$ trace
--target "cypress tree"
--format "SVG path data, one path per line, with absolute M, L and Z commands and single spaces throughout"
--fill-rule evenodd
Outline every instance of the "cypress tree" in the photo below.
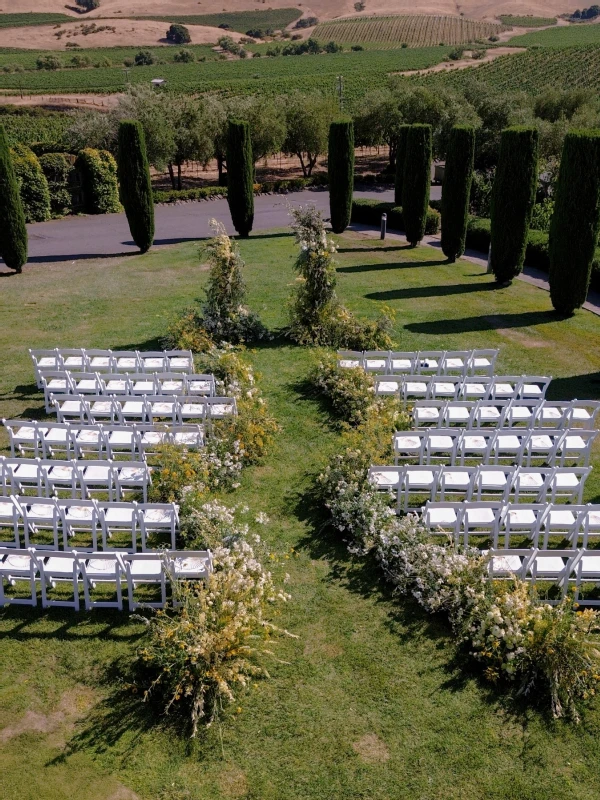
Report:
M 528 233 L 535 199 L 538 175 L 538 132 L 534 127 L 516 126 L 502 131 L 498 165 L 492 191 L 491 212 L 491 266 L 497 282 L 501 284 L 507 284 L 522 271 L 526 250 Z
M 470 126 L 454 126 L 450 133 L 443 185 L 441 219 L 442 226 L 441 243 L 442 249 L 449 261 L 453 262 L 464 254 L 468 219 L 470 193 L 473 175 L 475 136 L 474 128 Z
M 347 227 L 350 221 L 352 208 L 354 175 L 354 126 L 352 121 L 344 119 L 332 122 L 329 131 L 328 166 L 331 226 L 334 233 L 342 233 Z
M 7 266 L 17 272 L 21 272 L 28 255 L 28 238 L 24 212 L 20 196 L 6 134 L 4 128 L 0 125 L 0 255 Z
M 227 145 L 227 182 L 228 189 L 227 198 L 234 228 L 240 236 L 247 237 L 252 230 L 254 218 L 254 163 L 249 125 L 246 121 L 230 121 L 228 126 Z
M 405 231 L 407 240 L 412 246 L 416 246 L 424 237 L 430 196 L 432 149 L 432 129 L 430 125 L 422 124 L 411 125 L 407 133 L 402 206 Z
M 402 206 L 402 201 L 403 185 L 406 156 L 406 147 L 407 135 L 410 125 L 401 125 L 399 129 L 396 157 L 395 190 L 395 196 L 394 200 L 396 206 Z
M 551 301 L 555 309 L 561 314 L 570 315 L 585 302 L 590 281 L 591 269 L 600 226 L 600 131 L 570 131 L 565 138 L 556 192 L 555 209 L 551 222 L 549 242 L 550 272 L 549 276 Z
M 121 201 L 124 207 L 133 240 L 142 253 L 148 251 L 153 242 L 155 229 L 153 196 L 144 133 L 141 124 L 136 121 L 122 121 L 119 126 L 118 145 L 118 176 L 120 187 Z

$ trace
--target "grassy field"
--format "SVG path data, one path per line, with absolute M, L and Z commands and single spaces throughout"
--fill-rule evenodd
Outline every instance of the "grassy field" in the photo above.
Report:
M 73 17 L 64 14 L 56 13 L 0 13 L 0 27 L 20 27 L 25 26 L 48 25 L 67 22 L 73 22 Z
M 270 8 L 265 10 L 215 13 L 216 14 L 173 16 L 155 16 L 135 17 L 139 19 L 155 20 L 188 25 L 197 25 L 218 27 L 222 25 L 228 25 L 231 30 L 244 33 L 251 29 L 274 30 L 283 30 L 302 15 L 302 10 L 295 8 L 280 8 L 274 9 Z
M 461 17 L 424 15 L 404 15 L 400 16 L 380 16 L 364 17 L 353 19 L 328 21 L 318 25 L 314 32 L 314 37 L 321 41 L 333 41 L 344 44 L 366 44 L 394 48 L 400 47 L 403 43 L 413 47 L 424 47 L 438 45 L 454 45 L 473 41 L 500 33 L 505 27 L 496 24 L 466 19 Z
M 520 27 L 543 27 L 557 24 L 557 20 L 556 17 L 519 16 L 513 15 L 500 15 L 499 18 L 504 25 Z
M 530 32 L 521 36 L 514 37 L 507 42 L 507 46 L 529 47 L 534 46 L 561 48 L 589 45 L 600 45 L 600 25 L 594 24 L 576 24 L 568 26 L 561 26 L 540 31 Z
M 600 85 L 600 47 L 590 45 L 583 47 L 575 47 L 567 49 L 555 48 L 542 48 L 522 53 L 502 56 L 492 62 L 470 69 L 450 71 L 446 73 L 433 74 L 421 79 L 428 85 L 442 84 L 461 88 L 473 81 L 485 83 L 498 90 L 505 91 L 522 91 L 534 94 L 548 88 L 567 90 L 577 88 L 597 89 Z
M 465 668 L 447 627 L 439 619 L 424 617 L 413 603 L 392 598 L 370 564 L 354 560 L 323 526 L 310 497 L 311 476 L 341 443 L 326 410 L 305 385 L 313 354 L 277 338 L 251 354 L 267 398 L 283 429 L 276 448 L 263 466 L 246 471 L 240 490 L 224 499 L 266 512 L 273 522 L 260 532 L 279 553 L 293 546 L 299 555 L 289 560 L 291 602 L 281 622 L 301 638 L 283 644 L 271 678 L 243 698 L 221 733 L 215 728 L 194 743 L 182 739 L 167 719 L 155 724 L 137 696 L 122 691 L 119 684 L 142 630 L 124 614 L 10 609 L 0 613 L 0 784 L 3 800 L 134 800 L 125 787 L 144 800 L 391 800 L 591 800 L 600 780 L 598 745 L 600 706 L 594 701 L 580 727 L 549 722 L 544 716 L 503 699 Z M 437 249 L 408 250 L 399 244 L 347 233 L 339 239 L 338 295 L 355 311 L 374 318 L 384 302 L 396 310 L 395 344 L 402 349 L 500 346 L 499 369 L 510 373 L 552 373 L 551 398 L 597 397 L 600 377 L 600 320 L 586 311 L 559 323 L 551 313 L 548 294 L 520 281 L 508 289 L 492 290 L 492 280 L 471 263 L 444 264 Z M 42 405 L 25 348 L 55 346 L 154 347 L 174 312 L 198 296 L 207 274 L 199 267 L 196 244 L 188 242 L 139 256 L 32 265 L 21 276 L 5 278 L 0 303 L 4 324 L 0 332 L 0 415 L 37 415 Z M 241 243 L 251 304 L 273 330 L 285 324 L 285 301 L 294 278 L 292 237 L 276 233 L 257 235 Z M 600 500 L 600 480 L 588 482 L 586 500 Z
M 283 94 L 297 89 L 306 91 L 317 90 L 335 92 L 338 75 L 344 75 L 345 95 L 349 101 L 356 101 L 370 89 L 383 87 L 388 74 L 399 71 L 426 68 L 442 61 L 453 48 L 447 47 L 424 48 L 281 57 L 185 64 L 167 64 L 132 68 L 128 76 L 132 84 L 149 83 L 153 78 L 161 77 L 167 80 L 167 89 L 186 91 L 215 91 L 227 94 L 250 94 L 258 92 L 270 94 Z M 10 74 L 0 73 L 0 89 L 38 93 L 83 92 L 116 92 L 124 89 L 126 78 L 122 67 L 49 71 L 41 70 Z

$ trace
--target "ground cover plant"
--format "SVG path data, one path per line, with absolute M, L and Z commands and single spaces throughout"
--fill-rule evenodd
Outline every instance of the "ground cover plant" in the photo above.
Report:
M 600 709 L 595 699 L 579 727 L 550 722 L 543 712 L 505 703 L 475 675 L 464 672 L 464 662 L 444 619 L 424 614 L 412 600 L 394 599 L 369 561 L 353 559 L 315 513 L 316 503 L 309 493 L 315 475 L 341 446 L 342 438 L 329 410 L 306 384 L 316 353 L 278 337 L 245 354 L 261 374 L 260 387 L 282 429 L 263 465 L 243 471 L 235 495 L 216 493 L 219 502 L 247 504 L 249 525 L 263 511 L 272 522 L 257 529 L 271 552 L 282 553 L 292 598 L 275 622 L 300 637 L 278 643 L 275 656 L 285 663 L 267 663 L 271 677 L 227 709 L 222 729 L 217 724 L 193 743 L 178 734 L 175 715 L 161 719 L 162 702 L 141 703 L 140 695 L 117 681 L 140 646 L 145 627 L 117 611 L 75 615 L 71 611 L 12 608 L 0 613 L 0 727 L 2 731 L 2 794 L 8 800 L 81 798 L 87 800 L 134 791 L 141 798 L 217 800 L 244 796 L 272 800 L 427 798 L 431 800 L 591 799 L 600 779 L 597 751 Z M 337 294 L 352 312 L 374 321 L 385 302 L 396 310 L 393 340 L 400 349 L 502 347 L 498 368 L 507 374 L 546 371 L 554 376 L 549 398 L 596 397 L 600 367 L 599 319 L 584 311 L 567 321 L 556 321 L 547 293 L 518 280 L 508 289 L 492 290 L 493 279 L 468 261 L 448 266 L 436 248 L 410 250 L 393 239 L 383 242 L 348 232 L 338 239 Z M 25 346 L 156 347 L 172 319 L 200 293 L 209 275 L 198 265 L 197 243 L 190 242 L 139 255 L 27 266 L 22 276 L 4 280 L 0 306 L 5 323 L 0 331 L 0 415 L 44 417 Z M 250 306 L 275 333 L 287 324 L 286 307 L 297 249 L 287 230 L 253 237 L 240 243 Z M 600 498 L 600 479 L 595 474 L 586 485 L 585 502 Z M 23 781 L 23 752 L 27 752 L 27 782 Z
M 226 12 L 210 14 L 162 16 L 153 16 L 135 17 L 139 19 L 156 20 L 187 25 L 196 25 L 218 27 L 242 33 L 246 33 L 252 29 L 264 32 L 282 30 L 295 21 L 302 15 L 302 10 L 291 7 L 273 9 L 233 12 Z
M 313 34 L 320 41 L 332 41 L 345 44 L 368 44 L 380 47 L 400 48 L 403 44 L 412 47 L 424 47 L 438 45 L 457 45 L 500 34 L 506 27 L 494 23 L 472 20 L 461 17 L 426 15 L 399 15 L 397 16 L 369 16 L 357 18 L 328 21 L 318 25 Z
M 595 24 L 578 24 L 567 26 L 559 26 L 544 30 L 531 32 L 511 38 L 506 44 L 509 46 L 530 47 L 534 46 L 560 48 L 589 45 L 600 43 L 600 32 Z
M 74 18 L 67 15 L 58 13 L 41 13 L 32 12 L 28 13 L 0 13 L 0 27 L 16 27 L 42 25 L 48 25 L 66 22 L 72 22 Z
M 513 15 L 500 15 L 499 18 L 504 25 L 522 27 L 543 27 L 557 24 L 556 17 L 521 16 Z

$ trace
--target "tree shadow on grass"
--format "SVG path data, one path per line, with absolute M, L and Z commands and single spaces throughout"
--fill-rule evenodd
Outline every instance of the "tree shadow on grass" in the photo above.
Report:
M 553 378 L 546 392 L 546 398 L 549 400 L 569 400 L 573 399 L 586 400 L 592 400 L 597 399 L 600 395 L 600 372 L 592 373 L 560 378 Z
M 482 283 L 480 284 L 458 284 L 446 286 L 440 285 L 421 287 L 412 287 L 372 293 L 366 294 L 364 298 L 375 300 L 384 301 L 448 296 L 478 292 L 483 292 L 495 289 L 496 285 L 492 283 Z
M 364 247 L 341 247 L 337 249 L 337 253 L 369 253 L 396 252 L 405 250 L 414 249 L 408 244 L 393 246 L 377 246 L 371 243 Z
M 39 263 L 58 263 L 71 261 L 120 258 L 128 256 L 140 255 L 139 250 L 110 253 L 90 253 L 70 254 L 48 255 L 32 256 L 28 258 L 28 264 Z M 124 242 L 123 244 L 135 246 L 134 242 Z
M 516 328 L 553 323 L 561 320 L 554 311 L 525 312 L 516 314 L 500 314 L 453 319 L 445 319 L 410 323 L 406 325 L 405 329 L 415 333 L 434 335 L 443 335 L 481 331 L 487 331 L 505 328 Z
M 392 270 L 400 270 L 426 267 L 441 266 L 448 263 L 444 260 L 425 260 L 423 261 L 391 262 L 383 263 L 359 265 L 344 267 L 340 267 L 336 269 L 336 273 L 347 274 L 362 273 L 366 272 Z

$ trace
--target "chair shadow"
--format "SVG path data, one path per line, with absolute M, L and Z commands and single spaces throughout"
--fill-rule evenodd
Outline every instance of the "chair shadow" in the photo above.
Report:
M 47 639 L 51 640 L 60 639 L 78 641 L 85 639 L 108 638 L 117 641 L 136 641 L 144 634 L 141 629 L 132 629 L 130 621 L 120 610 L 96 609 L 91 613 L 82 612 L 75 614 L 73 610 L 57 607 L 42 609 L 39 605 L 35 607 L 14 605 L 7 605 L 2 610 L 3 630 L 0 637 L 16 641 L 22 641 Z M 52 630 L 40 630 L 39 624 L 42 620 L 46 624 L 56 623 Z M 89 626 L 90 620 L 93 620 L 94 626 Z
M 500 328 L 515 328 L 546 324 L 558 321 L 562 318 L 552 310 L 533 312 L 525 312 L 517 314 L 500 314 L 453 319 L 447 319 L 410 323 L 405 326 L 406 330 L 416 333 L 434 335 L 442 335 L 493 330 Z
M 349 274 L 377 271 L 410 269 L 424 267 L 440 266 L 448 264 L 446 260 L 427 260 L 423 261 L 391 262 L 387 263 L 359 265 L 337 268 L 336 273 Z
M 447 286 L 440 286 L 412 287 L 381 292 L 375 292 L 364 295 L 368 299 L 384 301 L 433 297 L 438 297 L 489 291 L 496 289 L 496 284 L 492 283 L 484 283 L 480 284 L 458 284 Z

